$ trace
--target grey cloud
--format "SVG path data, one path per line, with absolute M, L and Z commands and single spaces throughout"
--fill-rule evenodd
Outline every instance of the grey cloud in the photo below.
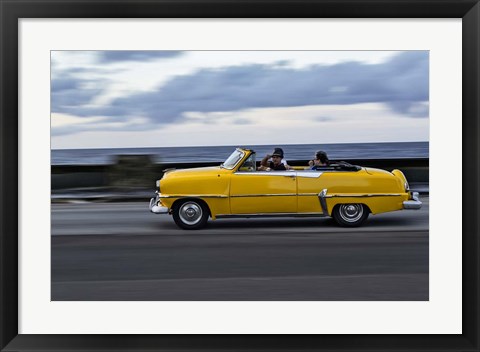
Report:
M 249 119 L 243 118 L 237 118 L 233 120 L 232 123 L 238 125 L 244 125 L 251 124 L 251 121 Z
M 61 78 L 57 79 L 53 79 L 51 82 L 51 91 L 52 93 L 63 92 L 71 90 L 75 90 L 79 88 L 79 82 L 77 79 L 67 78 Z
M 51 111 L 55 113 L 67 113 L 82 116 L 88 116 L 83 114 L 77 114 L 77 111 L 81 110 L 83 105 L 90 103 L 94 98 L 100 94 L 106 86 L 105 80 L 96 80 L 80 79 L 65 75 L 64 77 L 51 80 Z
M 155 128 L 155 126 L 149 123 L 140 125 L 141 124 L 129 123 L 120 126 L 116 125 L 112 125 L 111 122 L 118 122 L 118 119 L 112 119 L 114 118 L 95 122 L 88 122 L 76 125 L 74 127 L 70 126 L 63 126 L 55 127 L 51 129 L 51 136 L 62 136 L 80 132 L 97 131 L 143 131 L 149 128 Z
M 77 133 L 85 131 L 92 129 L 91 128 L 84 126 L 77 126 L 73 127 L 67 126 L 68 127 L 64 126 L 60 127 L 52 127 L 51 132 L 51 137 L 55 136 L 55 137 L 67 135 L 74 133 Z
M 230 111 L 248 108 L 275 107 L 282 107 L 321 104 L 347 104 L 373 102 L 381 102 L 386 103 L 396 110 L 407 114 L 411 105 L 423 101 L 428 101 L 428 52 L 405 52 L 389 62 L 379 65 L 368 65 L 356 62 L 345 63 L 329 66 L 315 66 L 304 70 L 284 69 L 272 69 L 266 65 L 256 65 L 232 67 L 220 70 L 203 70 L 189 76 L 177 77 L 157 92 L 128 97 L 115 102 L 114 107 L 127 109 L 132 105 L 143 107 L 144 114 L 161 124 L 179 119 L 183 111 L 211 112 L 216 111 Z M 332 87 L 345 87 L 345 90 L 332 92 Z M 405 106 L 401 111 L 398 106 Z
M 315 121 L 320 122 L 328 122 L 333 120 L 333 118 L 331 117 L 323 116 L 319 116 L 312 119 Z
M 115 51 L 103 51 L 99 52 L 99 61 L 103 63 L 108 63 L 122 61 L 144 61 L 157 59 L 162 58 L 170 58 L 179 56 L 184 53 L 181 51 L 119 51 L 113 50 Z
M 407 101 L 398 101 L 390 103 L 390 107 L 395 111 L 401 114 L 407 115 L 411 117 L 416 117 L 421 118 L 429 115 L 429 107 L 419 102 L 418 103 L 414 103 Z
M 204 113 L 222 111 L 234 111 L 243 109 L 269 107 L 284 107 L 327 104 L 384 103 L 388 105 L 395 111 L 410 117 L 428 117 L 428 106 L 420 104 L 429 100 L 429 57 L 426 51 L 401 52 L 387 62 L 375 65 L 356 62 L 349 62 L 333 65 L 317 65 L 299 70 L 286 67 L 263 65 L 234 66 L 221 69 L 204 69 L 189 75 L 176 77 L 154 92 L 143 93 L 117 99 L 107 106 L 95 109 L 78 106 L 74 113 L 78 116 L 105 116 L 122 120 L 129 116 L 141 116 L 149 119 L 152 125 L 179 123 L 186 120 L 183 113 L 191 111 Z M 54 100 L 60 96 L 56 91 L 56 96 L 52 95 L 53 105 L 60 106 Z M 70 88 L 71 82 L 59 82 Z

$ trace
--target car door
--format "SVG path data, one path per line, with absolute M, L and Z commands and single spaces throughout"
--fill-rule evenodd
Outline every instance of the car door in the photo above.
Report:
M 282 213 L 297 213 L 297 179 L 295 171 L 252 171 L 248 172 L 238 171 L 231 175 L 230 194 L 231 214 L 259 214 Z
M 297 184 L 298 206 L 298 213 L 322 213 L 323 211 L 320 201 L 319 195 L 322 190 L 326 187 L 326 184 L 322 178 L 322 174 L 325 174 L 321 171 L 306 170 L 304 171 L 297 171 Z

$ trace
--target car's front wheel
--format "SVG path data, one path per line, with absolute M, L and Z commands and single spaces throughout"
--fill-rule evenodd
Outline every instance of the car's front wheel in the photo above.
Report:
M 173 218 L 176 224 L 180 227 L 188 230 L 199 229 L 205 226 L 208 220 L 209 214 L 208 208 L 202 201 L 194 200 L 183 200 L 181 201 L 177 201 L 174 205 L 172 211 Z
M 352 204 L 338 204 L 333 210 L 332 215 L 334 219 L 340 226 L 349 227 L 356 227 L 361 225 L 367 218 L 369 214 L 369 208 L 362 204 L 354 203 Z

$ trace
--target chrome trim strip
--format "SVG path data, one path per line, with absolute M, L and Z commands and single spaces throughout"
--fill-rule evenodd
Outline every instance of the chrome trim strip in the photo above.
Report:
M 324 173 L 323 171 L 311 170 L 304 170 L 306 171 L 297 170 L 297 177 L 312 178 L 318 178 Z
M 204 195 L 198 194 L 197 195 L 193 194 L 171 195 L 164 195 L 160 194 L 159 193 L 158 198 L 184 198 L 188 197 L 203 198 L 228 198 L 228 195 L 223 195 L 205 194 Z
M 222 214 L 216 215 L 216 218 L 244 218 L 267 217 L 324 217 L 325 215 L 321 213 L 316 213 L 313 212 L 309 213 L 264 213 L 242 214 Z
M 252 171 L 248 172 L 244 171 L 238 171 L 233 174 L 238 175 L 249 175 L 268 176 L 279 176 L 292 177 L 296 177 L 296 172 L 292 170 L 293 171 L 277 171 L 274 170 L 270 171 Z
M 342 198 L 349 197 L 353 198 L 370 197 L 402 196 L 402 194 L 340 194 L 326 195 L 326 189 L 319 193 L 321 194 L 313 193 L 302 193 L 297 195 L 300 196 L 316 196 L 324 198 L 336 198 L 334 197 Z M 183 198 L 187 197 L 206 198 L 228 198 L 228 195 L 203 194 L 178 194 L 168 195 L 158 194 L 158 198 Z M 296 193 L 287 193 L 283 194 L 256 194 L 234 195 L 229 196 L 233 198 L 244 197 L 260 197 L 283 196 L 297 196 Z M 418 192 L 412 192 L 412 200 L 418 200 L 418 194 L 416 195 L 414 194 Z M 325 192 L 322 196 L 322 194 L 325 190 Z
M 296 196 L 296 193 L 286 193 L 284 194 L 253 194 L 237 195 L 233 195 L 229 196 L 232 198 L 249 197 L 263 197 L 282 196 Z
M 359 198 L 364 197 L 383 197 L 398 196 L 402 196 L 402 194 L 336 194 L 332 195 L 325 195 L 326 198 L 343 197 Z
M 245 175 L 268 176 L 276 176 L 293 177 L 318 178 L 324 173 L 317 171 L 313 170 L 309 171 L 294 170 L 278 171 L 273 170 L 271 171 L 238 171 L 233 174 L 238 175 Z

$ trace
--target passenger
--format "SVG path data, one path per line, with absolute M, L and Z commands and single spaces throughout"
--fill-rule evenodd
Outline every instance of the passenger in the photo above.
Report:
M 277 147 L 278 148 L 274 148 L 274 150 L 272 154 L 267 154 L 262 160 L 258 169 L 258 170 L 265 171 L 272 171 L 270 170 L 279 171 L 284 171 L 290 169 L 290 166 L 283 160 L 284 154 L 282 149 Z M 271 159 L 271 161 L 268 160 Z
M 328 166 L 329 164 L 329 160 L 327 155 L 326 152 L 322 151 L 317 151 L 315 155 L 315 159 L 314 160 L 310 160 L 308 164 L 310 166 L 306 169 L 314 170 L 318 167 L 324 166 Z

